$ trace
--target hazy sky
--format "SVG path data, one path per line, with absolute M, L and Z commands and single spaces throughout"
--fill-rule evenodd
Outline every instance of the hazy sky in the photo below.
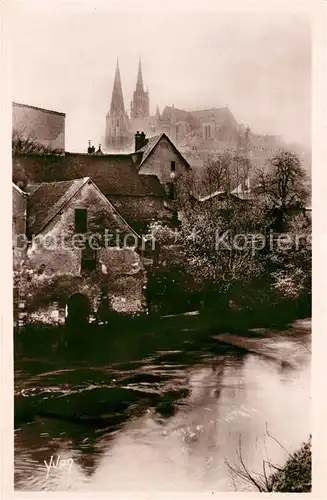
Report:
M 136 81 L 138 58 L 142 57 L 143 79 L 150 93 L 150 109 L 153 114 L 158 103 L 161 111 L 166 104 L 185 109 L 198 109 L 228 105 L 238 122 L 249 125 L 254 132 L 283 134 L 285 139 L 310 144 L 311 78 L 311 38 L 309 17 L 299 12 L 264 12 L 254 9 L 243 12 L 222 12 L 218 2 L 216 10 L 203 9 L 178 11 L 169 8 L 151 9 L 154 2 L 141 10 L 120 12 L 99 2 L 88 3 L 88 8 L 77 2 L 51 2 L 51 11 L 30 0 L 16 4 L 12 20 L 13 100 L 24 103 L 66 112 L 66 149 L 83 151 L 86 147 L 88 138 L 97 143 L 103 140 L 106 113 L 109 109 L 116 59 L 119 59 L 125 105 L 130 112 L 130 102 Z

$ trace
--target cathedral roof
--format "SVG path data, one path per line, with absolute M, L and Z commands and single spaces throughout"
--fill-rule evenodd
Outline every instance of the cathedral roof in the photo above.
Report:
M 201 110 L 189 111 L 192 115 L 201 121 L 213 119 L 220 124 L 224 124 L 222 123 L 228 122 L 236 126 L 237 126 L 237 122 L 228 107 L 224 107 L 222 108 L 213 108 Z
M 221 125 L 227 122 L 228 123 L 234 126 L 237 126 L 237 122 L 228 107 L 204 109 L 202 110 L 188 111 L 176 108 L 173 106 L 165 106 L 161 116 L 164 121 L 172 121 L 170 120 L 191 122 L 195 126 L 200 126 L 201 121 L 208 121 L 212 119 L 217 123 Z

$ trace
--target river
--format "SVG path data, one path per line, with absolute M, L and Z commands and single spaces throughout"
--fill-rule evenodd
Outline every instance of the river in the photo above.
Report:
M 91 365 L 88 356 L 66 359 L 64 365 L 52 357 L 34 358 L 30 356 L 21 356 L 15 360 L 15 385 L 16 407 L 20 409 L 31 401 L 37 401 L 29 418 L 18 419 L 15 430 L 15 490 L 58 490 L 106 492 L 169 491 L 195 491 L 204 492 L 251 491 L 254 487 L 232 474 L 226 462 L 236 467 L 239 463 L 238 454 L 241 449 L 243 460 L 249 470 L 261 473 L 263 459 L 279 466 L 285 462 L 288 452 L 294 452 L 310 434 L 310 400 L 311 320 L 301 320 L 280 331 L 261 330 L 252 332 L 252 337 L 233 340 L 233 334 L 223 340 L 215 335 L 199 339 L 185 337 L 171 348 L 164 343 L 155 346 L 135 345 L 131 352 L 122 339 L 112 348 L 107 362 L 105 355 Z M 50 463 L 51 455 L 56 460 L 73 460 L 70 468 L 61 461 L 62 467 L 52 468 L 48 474 L 44 461 Z

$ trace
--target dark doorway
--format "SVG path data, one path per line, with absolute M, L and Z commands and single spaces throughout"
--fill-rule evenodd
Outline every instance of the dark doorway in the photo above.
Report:
M 90 305 L 89 299 L 84 295 L 79 293 L 75 293 L 68 299 L 67 304 L 67 311 L 66 324 L 71 327 L 82 326 L 86 325 L 88 322 L 91 310 Z

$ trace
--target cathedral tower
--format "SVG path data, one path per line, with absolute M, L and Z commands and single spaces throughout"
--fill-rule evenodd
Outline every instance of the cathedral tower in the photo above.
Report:
M 148 92 L 144 90 L 142 73 L 141 60 L 140 58 L 139 63 L 137 79 L 136 88 L 133 95 L 133 100 L 131 103 L 131 119 L 140 118 L 145 118 L 149 117 L 149 96 Z
M 106 129 L 105 144 L 108 149 L 121 150 L 127 149 L 130 145 L 129 120 L 125 110 L 121 82 L 118 60 L 117 61 L 111 103 L 109 112 L 106 117 Z

